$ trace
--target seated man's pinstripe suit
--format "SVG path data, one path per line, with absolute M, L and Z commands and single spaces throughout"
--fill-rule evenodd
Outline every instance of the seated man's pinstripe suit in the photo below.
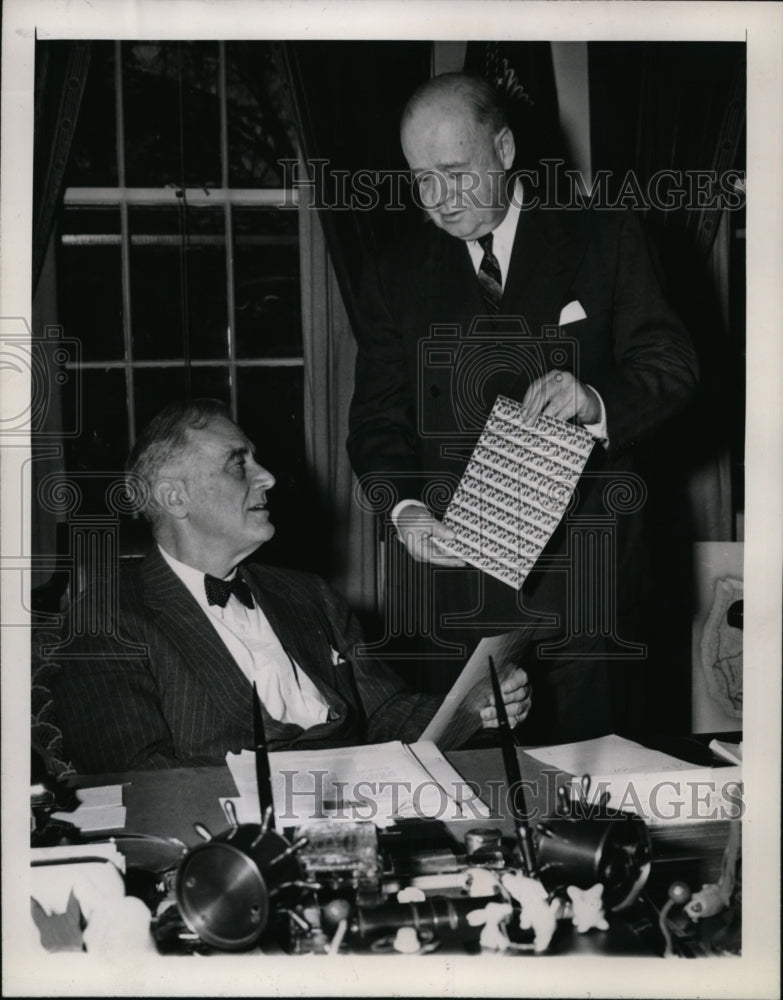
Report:
M 381 663 L 353 655 L 362 642 L 361 628 L 344 601 L 316 576 L 246 562 L 275 533 L 267 508 L 267 493 L 275 484 L 274 476 L 258 463 L 252 444 L 219 401 L 206 399 L 171 403 L 144 428 L 128 460 L 128 486 L 151 523 L 156 545 L 140 563 L 122 566 L 117 588 L 102 586 L 99 572 L 72 609 L 70 634 L 60 649 L 59 668 L 51 671 L 50 684 L 67 754 L 78 771 L 97 772 L 222 763 L 227 753 L 254 746 L 252 684 L 258 684 L 269 749 L 305 749 L 418 738 L 437 707 L 440 698 L 408 691 L 400 679 Z M 518 668 L 503 683 L 503 698 L 510 718 L 524 718 L 531 704 L 526 674 Z M 255 599 L 218 594 L 239 572 Z M 476 704 L 476 726 L 497 724 L 493 703 Z M 245 618 L 237 618 L 231 604 L 248 608 Z
M 78 771 L 87 772 L 223 763 L 226 752 L 253 746 L 251 686 L 200 607 L 155 548 L 141 561 L 122 568 L 114 634 L 80 638 L 68 650 L 79 657 L 63 660 L 51 683 L 58 717 L 64 735 L 66 750 Z M 363 640 L 358 622 L 343 600 L 319 578 L 313 575 L 245 563 L 239 569 L 288 654 L 313 681 L 330 710 L 327 722 L 305 729 L 264 716 L 269 749 L 302 749 L 398 739 L 415 741 L 431 717 L 440 699 L 407 691 L 401 680 L 380 662 L 353 658 L 353 648 Z

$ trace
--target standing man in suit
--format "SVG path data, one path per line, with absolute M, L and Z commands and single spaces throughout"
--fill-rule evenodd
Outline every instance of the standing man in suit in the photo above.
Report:
M 528 723 L 532 739 L 580 739 L 612 729 L 606 658 L 644 650 L 622 631 L 625 611 L 642 601 L 634 543 L 645 486 L 631 472 L 629 448 L 682 408 L 696 384 L 697 366 L 691 342 L 666 300 L 642 231 L 631 214 L 536 205 L 525 182 L 510 173 L 517 147 L 498 95 L 486 81 L 461 74 L 447 74 L 427 81 L 412 95 L 401 120 L 401 141 L 427 221 L 420 231 L 386 249 L 367 265 L 361 298 L 362 314 L 348 444 L 352 464 L 368 496 L 387 490 L 389 516 L 413 563 L 404 572 L 427 592 L 418 601 L 428 620 L 424 644 L 444 654 L 429 672 L 429 690 L 444 690 L 453 677 L 444 651 L 495 631 L 516 627 L 525 634 L 537 701 Z M 448 554 L 441 544 L 453 535 L 438 519 L 461 475 L 495 399 L 501 393 L 520 401 L 530 421 L 541 413 L 583 425 L 597 441 L 578 487 L 577 498 L 519 593 Z M 602 567 L 579 552 L 587 525 L 610 532 Z M 615 527 L 605 528 L 612 488 L 631 493 L 630 501 L 609 512 Z
M 150 521 L 155 545 L 141 563 L 124 569 L 119 582 L 119 600 L 106 635 L 80 636 L 51 684 L 68 754 L 79 771 L 108 771 L 224 762 L 226 752 L 253 746 L 251 683 L 258 685 L 269 749 L 301 749 L 418 738 L 437 707 L 438 698 L 407 691 L 401 681 L 381 663 L 353 655 L 362 638 L 358 623 L 344 602 L 318 577 L 244 561 L 275 533 L 267 507 L 267 494 L 275 482 L 273 475 L 257 463 L 252 445 L 217 400 L 173 403 L 154 418 L 140 437 L 129 459 L 130 486 L 142 497 L 141 506 Z M 516 668 L 502 685 L 510 719 L 521 721 L 530 707 L 530 692 L 524 672 Z M 495 707 L 489 700 L 478 711 L 477 725 L 497 726 Z M 88 605 L 95 598 L 88 589 L 81 601 Z

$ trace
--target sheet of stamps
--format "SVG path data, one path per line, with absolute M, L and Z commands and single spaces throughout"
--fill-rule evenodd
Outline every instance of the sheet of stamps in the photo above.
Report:
M 443 546 L 467 562 L 516 589 L 520 588 L 564 515 L 595 441 L 588 431 L 577 425 L 540 414 L 532 425 L 523 421 L 521 403 L 501 395 L 497 399 L 459 485 L 444 516 L 444 523 L 455 531 L 456 538 Z

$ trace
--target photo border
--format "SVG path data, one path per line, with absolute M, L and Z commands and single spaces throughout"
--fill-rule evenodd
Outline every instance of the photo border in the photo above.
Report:
M 779 995 L 780 706 L 781 541 L 781 457 L 783 453 L 780 379 L 783 372 L 783 236 L 780 181 L 783 162 L 783 6 L 777 3 L 559 2 L 488 0 L 481 2 L 279 2 L 272 0 L 119 0 L 7 0 L 3 6 L 0 316 L 31 322 L 33 91 L 35 38 L 217 39 L 374 38 L 457 40 L 744 40 L 748 45 L 747 364 L 744 667 L 744 734 L 746 819 L 743 825 L 743 955 L 739 958 L 668 962 L 656 959 L 553 957 L 531 962 L 520 958 L 448 955 L 415 958 L 339 957 L 234 958 L 229 978 L 225 961 L 161 957 L 100 961 L 91 956 L 58 954 L 50 961 L 28 949 L 26 917 L 29 911 L 26 871 L 29 808 L 26 765 L 29 734 L 29 630 L 3 628 L 2 766 L 4 995 L 312 995 L 549 996 L 762 997 Z M 29 516 L 20 507 L 20 496 L 29 496 L 29 442 L 1 435 L 2 505 L 0 569 L 22 568 L 30 543 Z M 1 573 L 3 621 L 19 618 L 21 572 Z M 26 403 L 24 380 L 0 370 L 3 387 L 0 416 L 15 412 Z

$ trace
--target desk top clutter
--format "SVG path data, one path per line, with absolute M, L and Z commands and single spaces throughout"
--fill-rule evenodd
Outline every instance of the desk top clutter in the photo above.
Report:
M 47 818 L 38 810 L 33 840 L 43 844 L 48 821 L 59 846 L 35 848 L 31 873 L 30 935 L 40 949 L 111 953 L 112 948 L 171 954 L 265 953 L 288 954 L 429 954 L 435 951 L 498 952 L 522 956 L 582 954 L 699 955 L 739 953 L 741 881 L 739 858 L 741 787 L 738 767 L 699 768 L 678 760 L 662 778 L 670 783 L 713 780 L 739 788 L 712 800 L 712 814 L 667 821 L 642 814 L 626 799 L 621 813 L 614 808 L 617 790 L 597 768 L 591 781 L 581 774 L 580 761 L 597 767 L 595 740 L 579 745 L 517 753 L 535 851 L 534 871 L 519 853 L 518 819 L 509 807 L 508 784 L 499 750 L 440 753 L 440 771 L 424 770 L 429 795 L 419 794 L 418 803 L 453 802 L 455 781 L 459 783 L 462 815 L 436 807 L 418 811 L 411 803 L 377 825 L 358 810 L 356 761 L 370 765 L 382 749 L 370 747 L 336 755 L 327 769 L 331 785 L 320 790 L 327 809 L 313 817 L 287 816 L 278 780 L 273 807 L 261 816 L 239 768 L 197 768 L 105 776 L 85 781 L 78 810 L 51 807 Z M 320 769 L 307 753 L 298 762 L 286 753 L 283 770 L 311 774 Z M 119 829 L 99 835 L 94 808 Z M 353 759 L 351 776 L 339 775 L 340 756 Z M 617 751 L 619 737 L 611 737 L 602 748 Z M 87 816 L 81 831 L 67 823 Z

